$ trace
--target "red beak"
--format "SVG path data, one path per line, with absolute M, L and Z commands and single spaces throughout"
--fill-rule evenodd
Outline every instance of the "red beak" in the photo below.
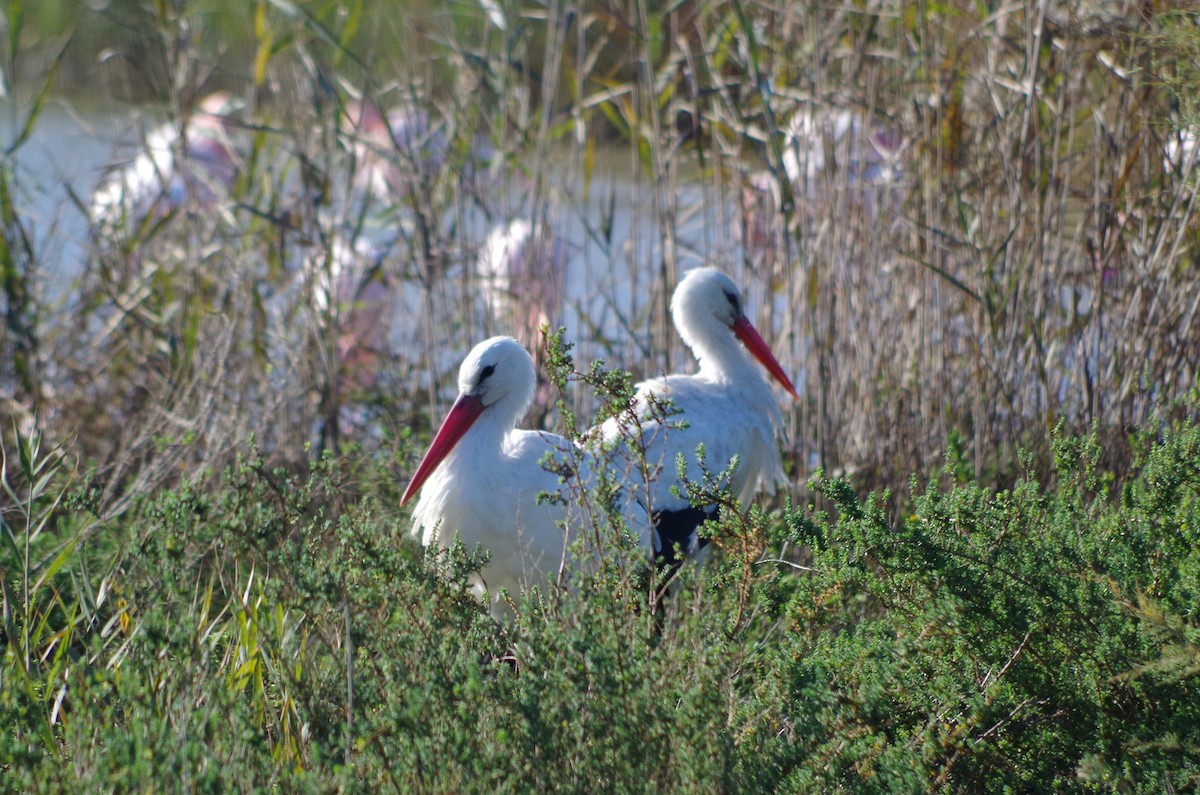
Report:
M 407 503 L 478 418 L 485 408 L 479 395 L 461 394 L 452 407 L 407 487 L 402 497 L 401 505 Z
M 799 397 L 793 385 L 771 352 L 767 345 L 747 318 L 743 314 L 733 324 L 733 331 L 751 353 L 786 390 L 798 401 Z

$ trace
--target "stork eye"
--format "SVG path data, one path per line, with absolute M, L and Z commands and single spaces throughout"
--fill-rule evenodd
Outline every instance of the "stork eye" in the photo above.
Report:
M 487 365 L 481 372 L 478 380 L 478 384 L 482 384 L 487 378 L 494 374 L 495 369 L 495 365 Z
M 734 292 L 725 291 L 724 294 L 731 307 L 735 313 L 740 313 L 739 301 L 737 296 Z

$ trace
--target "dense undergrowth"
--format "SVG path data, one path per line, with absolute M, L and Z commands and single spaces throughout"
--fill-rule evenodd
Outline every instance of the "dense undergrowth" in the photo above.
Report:
M 328 457 L 304 475 L 272 470 L 252 451 L 220 475 L 146 496 L 118 523 L 93 516 L 86 485 L 34 494 L 14 484 L 18 520 L 6 519 L 0 757 L 5 791 L 197 790 L 719 792 L 1188 791 L 1200 786 L 1200 428 L 1192 410 L 1185 420 L 1148 428 L 1136 441 L 1138 464 L 1129 474 L 1104 471 L 1095 437 L 1055 438 L 1057 480 L 1050 488 L 1030 477 L 997 494 L 970 483 L 912 484 L 911 513 L 892 515 L 879 495 L 863 500 L 841 479 L 813 483 L 824 509 L 798 505 L 773 518 L 755 511 L 714 531 L 722 551 L 705 570 L 686 570 L 663 615 L 648 610 L 645 588 L 616 587 L 628 574 L 603 568 L 576 591 L 530 596 L 511 623 L 498 625 L 462 586 L 473 563 L 463 549 L 432 566 L 384 495 L 346 504 L 341 473 L 357 465 Z M 52 452 L 7 461 L 7 484 L 57 467 Z

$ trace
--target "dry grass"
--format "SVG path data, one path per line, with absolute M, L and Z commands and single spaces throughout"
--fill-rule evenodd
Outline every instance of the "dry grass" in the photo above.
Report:
M 177 127 L 193 116 L 207 84 L 228 86 L 243 103 L 228 131 L 239 176 L 216 202 L 191 197 L 169 214 L 99 226 L 67 314 L 38 313 L 35 332 L 21 285 L 53 251 L 30 251 L 6 273 L 4 398 L 14 416 L 36 411 L 52 439 L 74 439 L 112 502 L 204 467 L 219 468 L 250 435 L 279 462 L 297 466 L 315 451 L 356 442 L 383 453 L 400 449 L 404 428 L 424 430 L 446 396 L 458 358 L 483 335 L 509 330 L 481 304 L 474 262 L 491 226 L 518 215 L 545 220 L 569 240 L 571 288 L 562 312 L 582 361 L 598 356 L 641 377 L 689 366 L 665 310 L 679 273 L 707 259 L 744 284 L 758 323 L 803 391 L 802 403 L 787 408 L 797 484 L 816 466 L 853 473 L 862 486 L 901 486 L 911 473 L 936 473 L 952 438 L 977 478 L 1005 480 L 1014 470 L 1017 448 L 1035 446 L 1059 420 L 1114 440 L 1192 387 L 1198 357 L 1195 201 L 1189 164 L 1164 164 L 1173 98 L 1196 52 L 1188 17 L 1157 17 L 1127 3 L 1010 3 L 984 11 L 880 2 L 857 4 L 684 3 L 662 8 L 637 0 L 625 8 L 572 2 L 508 13 L 508 30 L 460 19 L 461 39 L 427 39 L 432 55 L 401 78 L 322 37 L 332 23 L 267 13 L 256 67 L 220 63 L 208 38 L 166 38 L 158 57 L 171 68 L 170 115 Z M 840 143 L 821 143 L 828 166 L 804 186 L 786 179 L 787 127 L 798 113 L 824 119 L 840 111 L 902 143 L 893 184 L 864 188 Z M 339 334 L 354 303 L 315 300 L 345 269 L 389 288 L 388 331 L 376 375 L 365 384 L 339 365 Z M 446 144 L 435 164 L 372 138 L 348 122 L 347 107 L 360 100 L 421 109 Z M 388 193 L 369 197 L 353 176 L 371 157 L 393 170 Z M 596 410 L 589 394 L 571 394 L 571 406 L 586 418 Z M 347 265 L 336 257 L 358 241 L 374 246 Z M 154 22 L 167 32 L 187 25 L 186 13 Z

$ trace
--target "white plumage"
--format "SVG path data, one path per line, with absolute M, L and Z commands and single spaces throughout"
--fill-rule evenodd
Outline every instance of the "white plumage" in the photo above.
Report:
M 337 235 L 329 242 L 328 249 L 316 248 L 304 262 L 300 276 L 308 285 L 318 322 L 331 325 L 323 331 L 334 336 L 336 361 L 331 364 L 343 390 L 357 392 L 373 390 L 378 386 L 397 298 L 378 265 L 386 250 L 364 237 L 358 237 L 351 243 Z
M 678 543 L 690 552 L 698 546 L 694 531 L 707 512 L 691 508 L 687 498 L 672 494 L 672 486 L 687 495 L 676 464 L 678 454 L 685 456 L 687 480 L 701 484 L 703 477 L 696 451 L 701 443 L 705 449 L 705 467 L 716 476 L 737 456 L 739 463 L 728 485 L 743 504 L 762 491 L 771 491 L 786 481 L 777 444 L 783 433 L 783 418 L 770 388 L 748 353 L 753 355 L 793 397 L 797 397 L 794 387 L 744 313 L 740 291 L 728 276 L 709 266 L 690 271 L 678 285 L 671 303 L 672 317 L 683 341 L 692 349 L 699 363 L 699 372 L 693 375 L 670 375 L 638 383 L 632 416 L 624 413 L 607 421 L 600 429 L 603 438 L 643 446 L 649 478 L 639 471 L 638 455 L 619 444 L 627 487 L 655 521 L 654 549 L 672 560 L 671 545 Z M 654 406 L 668 400 L 677 414 L 662 418 Z
M 1186 176 L 1190 174 L 1197 161 L 1197 156 L 1200 151 L 1200 128 L 1193 126 L 1172 130 L 1164 147 L 1163 166 L 1163 171 L 1176 173 Z
M 476 262 L 482 295 L 490 313 L 497 322 L 516 329 L 516 337 L 526 346 L 537 346 L 540 337 L 539 328 L 545 324 L 554 329 L 560 322 L 563 302 L 567 251 L 564 241 L 550 231 L 544 223 L 533 223 L 523 218 L 517 218 L 492 228 Z
M 95 190 L 89 212 L 93 222 L 116 229 L 136 227 L 148 215 L 162 215 L 181 206 L 190 199 L 204 206 L 214 206 L 224 198 L 236 179 L 238 166 L 237 155 L 231 141 L 232 127 L 227 114 L 235 104 L 227 94 L 219 92 L 206 97 L 191 115 L 183 135 L 176 122 L 165 123 L 145 135 L 145 150 L 122 167 L 113 169 Z
M 515 596 L 530 584 L 544 584 L 567 563 L 566 549 L 582 531 L 593 529 L 587 503 L 579 498 L 583 489 L 593 488 L 595 473 L 590 457 L 561 435 L 514 429 L 532 401 L 536 376 L 530 354 L 511 337 L 493 337 L 474 347 L 460 368 L 458 397 L 407 488 L 402 503 L 421 491 L 412 528 L 426 546 L 447 547 L 457 534 L 469 550 L 479 544 L 492 554 L 474 585 L 479 593 L 489 593 L 494 613 L 500 588 L 506 588 Z M 631 531 L 639 535 L 639 556 L 648 548 L 648 521 L 635 519 L 628 505 L 621 510 Z M 550 471 L 542 464 L 548 456 L 563 467 L 560 471 Z M 549 502 L 537 500 L 542 492 L 559 497 Z M 600 554 L 606 550 L 588 549 L 589 553 Z
M 835 169 L 842 174 L 847 184 L 867 188 L 900 188 L 904 174 L 904 155 L 907 144 L 897 130 L 872 124 L 864 115 L 844 110 L 823 112 L 805 108 L 793 116 L 786 131 L 786 146 L 783 153 L 783 167 L 797 192 L 810 197 L 819 196 L 822 180 L 833 181 Z

